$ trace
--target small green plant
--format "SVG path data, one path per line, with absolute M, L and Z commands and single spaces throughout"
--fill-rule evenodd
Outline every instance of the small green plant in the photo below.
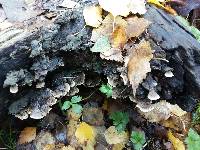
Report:
M 128 113 L 124 112 L 114 112 L 109 116 L 109 120 L 110 118 L 113 122 L 113 124 L 119 132 L 121 132 L 125 130 L 126 126 L 127 125 L 129 121 L 129 117 Z
M 196 28 L 194 26 L 190 26 L 190 23 L 184 18 L 180 16 L 175 17 L 180 21 L 183 25 L 184 26 L 193 34 L 196 39 L 200 42 L 200 31 Z
M 72 111 L 78 114 L 80 114 L 81 113 L 83 109 L 81 105 L 76 103 L 80 103 L 78 102 L 82 101 L 82 97 L 80 96 L 74 96 L 70 99 L 72 100 L 66 100 L 63 104 L 61 108 L 62 110 L 66 110 L 70 108 L 72 108 Z
M 188 133 L 188 136 L 185 140 L 185 141 L 187 145 L 188 150 L 199 150 L 200 146 L 200 137 L 196 131 L 194 131 L 191 127 Z
M 200 102 L 197 106 L 197 108 L 195 112 L 193 113 L 192 122 L 194 125 L 199 124 L 200 124 Z
M 16 136 L 15 134 L 11 129 L 10 127 L 9 131 L 1 130 L 0 131 L 0 150 L 2 147 L 2 149 L 4 148 L 10 150 L 15 150 L 16 148 L 16 140 L 15 136 Z
M 144 145 L 146 141 L 144 132 L 140 131 L 132 131 L 131 136 L 131 138 L 130 139 L 133 144 L 135 150 L 142 150 L 143 149 L 143 145 Z
M 99 89 L 102 93 L 106 95 L 108 98 L 112 96 L 112 86 L 108 84 L 106 85 L 104 84 L 103 83 Z

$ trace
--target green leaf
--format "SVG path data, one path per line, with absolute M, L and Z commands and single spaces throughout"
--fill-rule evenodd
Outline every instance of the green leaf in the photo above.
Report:
M 83 109 L 81 105 L 77 104 L 72 104 L 72 111 L 78 114 L 80 114 L 81 113 Z
M 144 145 L 146 141 L 144 132 L 138 131 L 132 131 L 131 136 L 131 138 L 130 139 L 133 144 L 135 150 L 142 150 L 143 146 Z
M 188 136 L 185 140 L 185 141 L 187 145 L 188 150 L 199 150 L 200 146 L 200 137 L 196 131 L 195 131 L 191 128 L 188 133 Z
M 71 104 L 71 102 L 69 101 L 65 101 L 63 104 L 61 109 L 64 110 L 66 110 L 70 108 Z
M 200 103 L 198 103 L 196 111 L 193 113 L 192 119 L 192 123 L 195 125 L 196 124 L 200 124 Z
M 104 52 L 109 50 L 110 48 L 111 50 L 111 46 L 109 40 L 109 38 L 107 36 L 103 36 L 99 38 L 91 49 L 92 52 Z
M 124 131 L 126 127 L 127 123 L 128 125 L 129 119 L 128 113 L 124 112 L 114 112 L 109 116 L 109 120 L 110 118 L 113 122 L 113 125 L 115 125 L 116 129 L 120 132 Z
M 192 26 L 190 26 L 189 22 L 184 18 L 180 16 L 176 16 L 177 19 L 181 22 L 184 27 L 185 25 L 185 29 L 186 28 L 193 34 L 196 39 L 200 42 L 200 32 L 196 27 Z
M 74 104 L 79 102 L 83 99 L 82 98 L 81 96 L 74 96 L 71 98 L 71 102 Z
M 180 21 L 182 25 L 186 26 L 190 26 L 189 22 L 183 17 L 181 16 L 176 16 L 176 18 Z
M 112 95 L 112 86 L 108 85 L 110 84 L 105 85 L 103 84 L 99 89 L 102 93 L 106 94 L 107 97 L 111 97 Z

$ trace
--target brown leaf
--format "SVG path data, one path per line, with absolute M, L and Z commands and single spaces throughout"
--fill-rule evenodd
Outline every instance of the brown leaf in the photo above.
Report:
M 128 133 L 124 131 L 120 132 L 117 131 L 115 127 L 116 126 L 111 126 L 106 130 L 104 136 L 105 134 L 105 138 L 107 142 L 107 143 L 112 145 L 113 144 L 120 144 L 118 143 L 126 144 L 128 141 Z
M 172 115 L 174 116 L 170 116 L 170 118 L 166 120 L 164 120 L 161 122 L 159 123 L 162 125 L 166 127 L 174 130 L 180 133 L 185 134 L 186 134 L 189 129 L 189 128 L 191 124 L 192 119 L 191 118 L 191 113 L 187 113 L 184 115 L 179 117 Z
M 142 41 L 133 49 L 132 50 L 132 55 L 131 53 L 128 59 L 128 65 L 127 63 L 128 71 L 128 78 L 130 82 L 132 85 L 133 91 L 133 95 L 135 95 L 136 91 L 137 88 L 142 81 L 146 78 L 146 74 L 149 72 L 151 72 L 150 64 L 149 62 L 153 57 L 152 51 L 150 45 L 150 43 L 146 41 Z
M 36 127 L 27 127 L 25 128 L 24 128 L 21 132 L 19 136 L 18 143 L 19 144 L 24 144 L 28 143 L 32 141 L 36 138 Z
M 112 40 L 111 44 L 112 42 L 112 47 L 115 48 L 121 48 L 122 49 L 127 41 L 127 38 L 125 28 L 121 26 L 116 26 L 114 32 L 112 34 Z
M 137 37 L 141 35 L 147 28 L 150 24 L 151 23 L 147 20 L 143 18 L 139 18 L 136 16 L 132 17 L 129 17 L 124 20 L 126 20 L 128 24 L 126 30 L 128 39 L 132 38 L 133 37 Z

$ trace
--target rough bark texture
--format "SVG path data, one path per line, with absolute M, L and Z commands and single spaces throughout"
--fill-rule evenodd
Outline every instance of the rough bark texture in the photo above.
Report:
M 31 118 L 39 119 L 45 116 L 56 102 L 60 98 L 64 96 L 71 96 L 79 92 L 79 84 L 87 87 L 94 87 L 99 85 L 100 81 L 107 78 L 117 86 L 113 88 L 113 98 L 125 98 L 132 97 L 131 85 L 124 85 L 122 78 L 120 77 L 122 64 L 112 61 L 102 60 L 98 54 L 90 52 L 90 48 L 92 44 L 90 41 L 91 31 L 91 27 L 84 27 L 85 23 L 82 14 L 82 10 L 85 5 L 90 5 L 92 2 L 87 1 L 87 3 L 81 3 L 81 7 L 73 10 L 69 9 L 60 12 L 56 12 L 56 18 L 41 24 L 39 21 L 33 21 L 31 25 L 26 28 L 12 28 L 5 31 L 0 35 L 0 105 L 0 122 L 8 112 L 22 119 L 26 119 L 30 115 Z M 163 11 L 153 7 L 148 7 L 148 11 L 144 17 L 152 22 L 147 33 L 141 36 L 150 41 L 155 52 L 155 57 L 169 60 L 169 62 L 156 59 L 151 60 L 152 72 L 148 74 L 147 78 L 139 87 L 136 94 L 137 99 L 145 100 L 147 96 L 147 86 L 152 80 L 156 80 L 157 84 L 156 89 L 161 97 L 160 99 L 175 100 L 179 103 L 182 98 L 192 102 L 182 108 L 192 111 L 189 106 L 193 105 L 194 98 L 200 98 L 200 43 L 196 41 L 194 37 L 172 16 Z M 165 71 L 173 69 L 175 77 L 169 78 L 164 77 Z M 16 94 L 9 93 L 10 91 Z

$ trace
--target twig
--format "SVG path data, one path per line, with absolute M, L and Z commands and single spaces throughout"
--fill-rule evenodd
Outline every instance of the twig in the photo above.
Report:
M 152 58 L 156 60 L 160 60 L 164 61 L 169 62 L 167 59 L 159 58 Z

